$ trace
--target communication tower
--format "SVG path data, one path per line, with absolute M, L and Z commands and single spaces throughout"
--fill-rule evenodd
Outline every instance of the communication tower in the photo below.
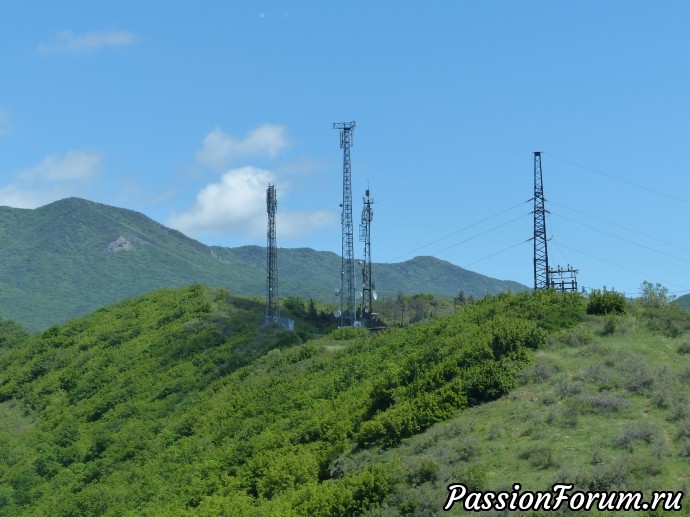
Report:
M 264 321 L 264 325 L 276 325 L 280 323 L 278 290 L 277 253 L 276 230 L 276 214 L 277 202 L 275 185 L 269 185 L 267 189 L 267 205 L 268 219 L 267 242 L 267 301 Z
M 534 219 L 534 233 L 533 237 L 534 245 L 534 289 L 546 289 L 550 286 L 549 277 L 549 273 L 545 216 L 546 213 L 542 179 L 541 152 L 534 152 Z
M 342 225 L 342 265 L 341 269 L 340 310 L 341 326 L 354 326 L 356 322 L 354 254 L 353 233 L 351 171 L 350 148 L 353 143 L 353 134 L 356 123 L 352 122 L 333 123 L 333 129 L 340 129 L 340 147 L 343 151 L 343 193 L 341 221 Z
M 360 241 L 364 243 L 364 259 L 361 264 L 362 268 L 362 291 L 361 314 L 361 320 L 363 325 L 369 327 L 373 322 L 373 301 L 376 296 L 372 279 L 371 242 L 371 223 L 373 216 L 373 212 L 372 207 L 373 201 L 370 197 L 370 191 L 368 188 L 363 199 L 363 207 L 360 228 Z

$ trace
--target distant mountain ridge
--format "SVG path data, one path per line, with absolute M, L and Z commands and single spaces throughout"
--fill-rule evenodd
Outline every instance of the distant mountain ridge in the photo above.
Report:
M 257 246 L 230 248 L 205 245 L 157 222 L 138 212 L 77 198 L 68 198 L 34 209 L 0 208 L 0 245 L 3 255 L 0 265 L 0 317 L 16 321 L 35 331 L 121 300 L 164 287 L 178 287 L 195 283 L 227 288 L 234 294 L 262 296 L 265 291 L 265 248 Z M 432 257 L 417 257 L 409 261 L 393 264 L 374 264 L 375 279 L 379 296 L 389 296 L 401 291 L 406 294 L 423 292 L 441 296 L 454 296 L 462 289 L 466 295 L 482 296 L 503 291 L 522 291 L 527 287 L 516 282 L 493 279 Z M 279 249 L 280 296 L 294 295 L 335 303 L 334 289 L 338 287 L 341 259 L 337 254 L 304 248 Z

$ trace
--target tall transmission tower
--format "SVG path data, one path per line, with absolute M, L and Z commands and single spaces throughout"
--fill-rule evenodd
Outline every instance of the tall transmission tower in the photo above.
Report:
M 542 179 L 541 152 L 534 152 L 534 219 L 534 233 L 533 237 L 534 245 L 534 289 L 546 289 L 550 286 L 549 277 L 549 273 L 545 216 L 546 213 Z
M 543 190 L 541 159 L 541 152 L 534 152 L 534 281 L 534 289 L 551 289 L 561 292 L 577 292 L 577 280 L 576 276 L 579 271 L 568 265 L 565 269 L 559 265 L 556 269 L 549 267 L 545 218 L 546 211 Z
M 351 169 L 350 148 L 353 143 L 353 134 L 356 123 L 352 122 L 333 123 L 333 129 L 340 129 L 340 147 L 343 151 L 343 193 L 341 222 L 342 226 L 342 266 L 341 271 L 340 308 L 341 326 L 353 326 L 356 321 L 355 290 L 354 250 L 353 237 L 352 199 L 351 180 Z
M 267 242 L 267 301 L 264 321 L 264 325 L 276 325 L 280 323 L 278 290 L 277 253 L 276 230 L 276 216 L 277 202 L 275 185 L 269 185 L 267 189 L 267 205 L 268 219 Z
M 373 201 L 370 197 L 370 191 L 368 188 L 363 199 L 363 207 L 360 228 L 360 241 L 364 243 L 364 258 L 362 262 L 362 289 L 361 318 L 363 325 L 368 327 L 372 324 L 373 320 L 372 314 L 374 294 L 374 284 L 372 280 L 371 239 L 371 223 L 373 216 L 373 212 L 372 207 Z

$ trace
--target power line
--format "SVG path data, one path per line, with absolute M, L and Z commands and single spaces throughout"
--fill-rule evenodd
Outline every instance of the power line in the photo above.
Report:
M 674 259 L 683 262 L 690 264 L 690 260 L 683 259 L 640 243 L 614 234 L 580 222 L 574 220 L 562 215 L 554 214 L 557 217 L 559 217 L 584 227 L 618 239 L 648 250 Z
M 587 213 L 555 202 L 549 202 L 553 205 L 562 207 L 577 213 L 608 224 L 645 237 L 680 249 L 686 251 L 690 252 L 690 249 L 672 242 L 664 240 L 649 234 L 644 233 L 639 231 L 616 223 Z
M 528 214 L 523 214 L 506 222 L 475 235 L 464 240 L 456 243 L 443 249 L 438 251 L 433 254 L 434 256 L 444 252 L 452 248 L 486 234 L 503 227 L 509 224 L 525 217 L 531 215 L 531 213 L 526 213 Z
M 520 245 L 527 243 L 530 239 L 527 240 L 519 242 L 501 250 L 496 252 L 470 263 L 465 266 L 464 267 L 464 268 L 468 268 L 473 265 L 479 262 L 481 262 L 492 257 L 514 248 Z
M 482 223 L 492 219 L 510 211 L 528 202 L 530 201 L 521 202 L 502 211 L 482 219 L 462 228 L 416 248 L 393 258 L 384 263 L 388 264 L 398 259 L 430 246 L 457 234 L 474 227 Z
M 687 289 L 686 287 L 654 276 L 648 273 L 637 270 L 597 256 L 590 254 L 574 248 L 561 244 L 565 248 L 575 252 L 589 257 L 612 265 L 644 276 L 644 277 L 651 278 L 669 285 L 674 285 L 683 289 Z
M 551 157 L 595 173 L 615 180 L 635 187 L 679 202 L 690 205 L 690 201 L 681 198 L 674 195 L 659 191 L 617 176 L 590 167 L 564 158 L 553 155 L 549 153 L 544 153 Z

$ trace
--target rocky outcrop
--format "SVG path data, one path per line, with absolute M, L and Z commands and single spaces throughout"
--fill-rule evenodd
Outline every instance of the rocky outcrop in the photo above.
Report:
M 114 241 L 110 242 L 107 246 L 104 251 L 109 252 L 130 251 L 134 249 L 133 244 L 125 237 L 121 235 Z

